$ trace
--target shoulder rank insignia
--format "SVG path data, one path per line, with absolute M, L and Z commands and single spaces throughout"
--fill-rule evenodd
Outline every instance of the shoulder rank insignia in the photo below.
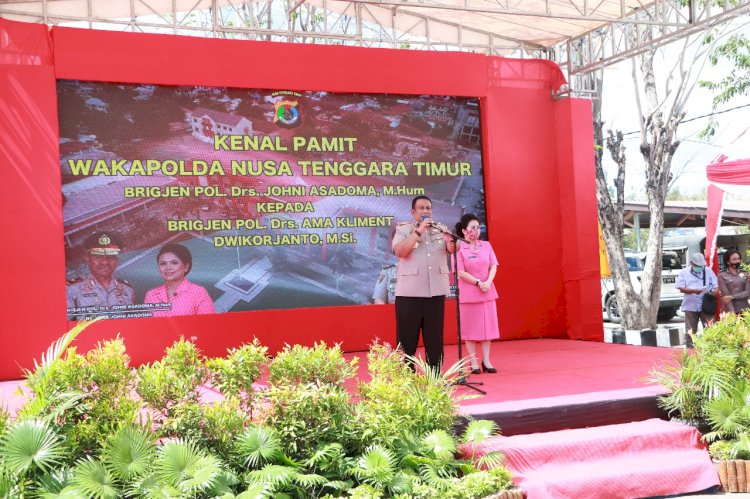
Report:
M 115 278 L 116 282 L 120 283 L 124 285 L 132 288 L 132 285 L 127 281 L 123 279 L 118 277 L 119 278 Z
M 84 280 L 82 276 L 81 278 L 79 275 L 79 277 L 68 279 L 66 280 L 66 284 L 70 286 L 81 282 Z

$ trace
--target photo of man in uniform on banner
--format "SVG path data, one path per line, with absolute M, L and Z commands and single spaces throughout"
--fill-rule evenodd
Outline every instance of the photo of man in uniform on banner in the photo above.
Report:
M 119 263 L 119 256 L 123 246 L 120 242 L 119 236 L 114 233 L 102 232 L 96 232 L 87 238 L 84 244 L 88 272 L 84 275 L 67 281 L 67 300 L 68 320 L 80 320 L 83 316 L 98 315 L 108 312 L 113 305 L 132 305 L 134 301 L 134 290 L 128 282 L 114 276 Z

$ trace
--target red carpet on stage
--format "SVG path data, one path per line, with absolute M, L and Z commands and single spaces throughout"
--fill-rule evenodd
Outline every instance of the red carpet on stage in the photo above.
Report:
M 596 393 L 617 390 L 644 390 L 648 393 L 654 393 L 655 389 L 643 380 L 654 364 L 671 358 L 674 351 L 668 348 L 648 347 L 557 339 L 534 339 L 494 342 L 491 347 L 492 363 L 500 371 L 496 374 L 484 374 L 471 376 L 470 381 L 482 381 L 487 392 L 485 397 L 468 401 L 461 405 L 470 405 L 572 396 L 592 396 Z M 448 366 L 457 360 L 457 345 L 445 345 L 445 362 Z
M 657 396 L 666 392 L 663 388 L 649 384 L 644 380 L 655 364 L 672 361 L 674 350 L 668 348 L 648 347 L 553 339 L 535 339 L 492 343 L 492 363 L 498 370 L 497 374 L 484 373 L 470 376 L 467 381 L 480 381 L 487 395 L 460 402 L 462 413 L 476 418 L 493 419 L 499 424 L 504 435 L 508 435 L 622 423 L 666 416 L 657 405 Z M 457 355 L 455 345 L 446 346 L 446 364 L 455 362 Z M 459 394 L 473 394 L 471 388 L 458 388 Z
M 529 499 L 639 498 L 697 492 L 719 485 L 718 475 L 697 431 L 693 427 L 657 419 L 601 427 L 506 437 L 501 435 L 485 442 L 478 451 L 478 455 L 491 450 L 500 450 L 506 457 L 506 465 L 512 473 L 515 481 L 524 491 Z

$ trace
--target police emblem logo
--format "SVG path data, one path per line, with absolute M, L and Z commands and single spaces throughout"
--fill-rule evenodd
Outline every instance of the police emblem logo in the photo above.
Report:
M 293 128 L 299 126 L 301 119 L 298 107 L 298 101 L 285 100 L 281 100 L 274 103 L 275 112 L 274 113 L 274 123 L 285 128 Z
M 109 245 L 111 242 L 111 240 L 109 236 L 105 234 L 103 234 L 98 240 L 99 244 L 105 246 Z

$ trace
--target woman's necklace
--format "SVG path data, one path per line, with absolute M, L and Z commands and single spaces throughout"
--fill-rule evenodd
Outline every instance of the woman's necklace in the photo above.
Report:
M 178 296 L 178 294 L 177 290 L 179 286 L 179 284 L 173 287 L 167 284 L 165 284 L 165 288 L 167 296 L 167 301 L 171 302 L 173 298 Z

